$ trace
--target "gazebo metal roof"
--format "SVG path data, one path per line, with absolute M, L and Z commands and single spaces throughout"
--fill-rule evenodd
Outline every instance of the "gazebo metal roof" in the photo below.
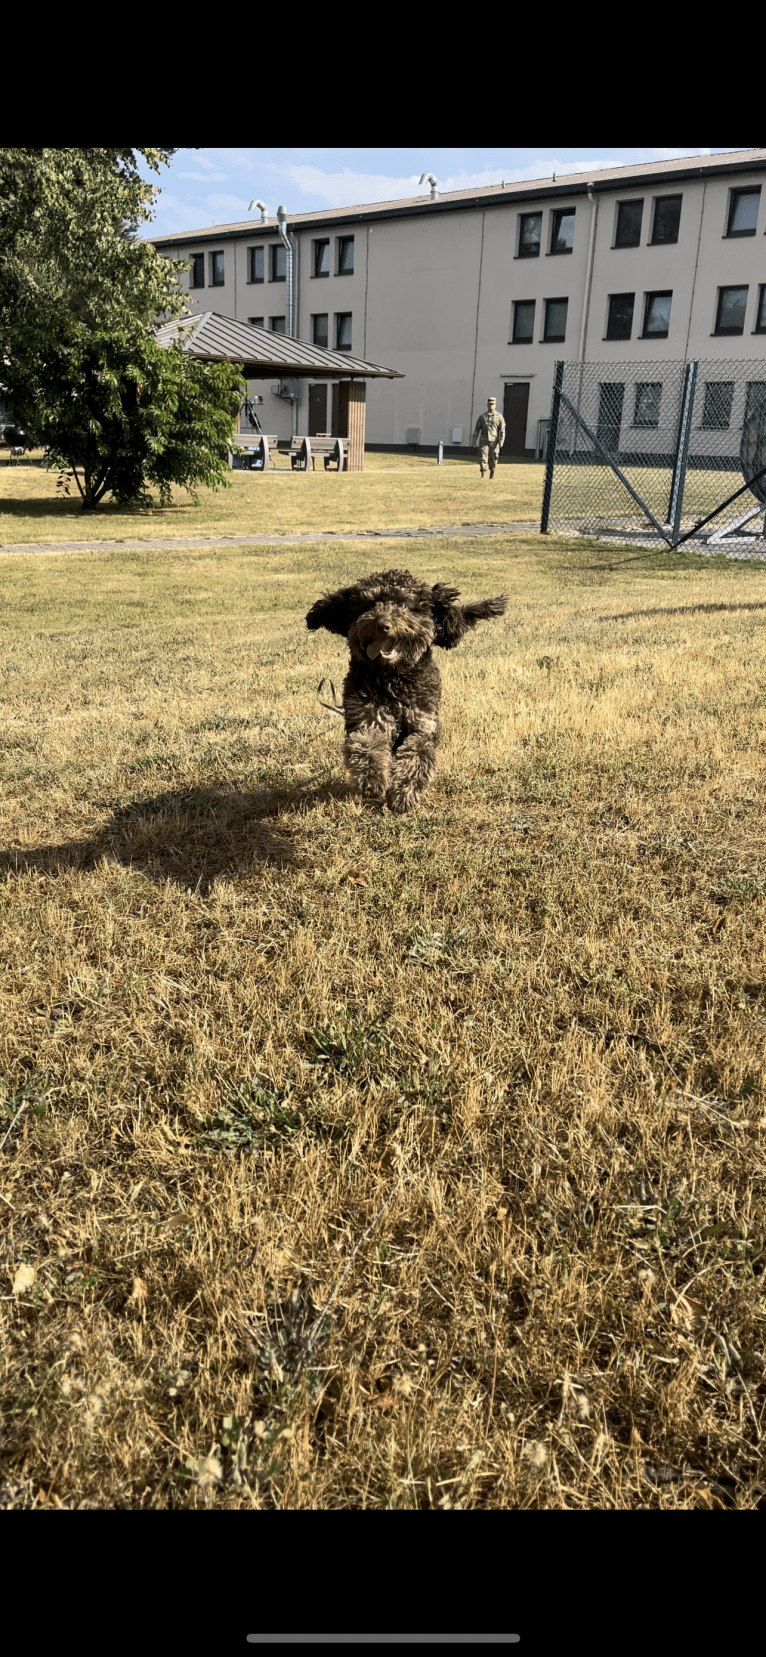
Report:
M 168 347 L 180 340 L 182 349 L 197 358 L 209 361 L 231 361 L 242 363 L 247 378 L 263 378 L 273 373 L 287 378 L 340 379 L 394 378 L 403 376 L 398 371 L 358 359 L 346 352 L 332 351 L 212 312 L 207 312 L 189 318 L 167 322 L 158 329 L 156 338 L 161 345 Z

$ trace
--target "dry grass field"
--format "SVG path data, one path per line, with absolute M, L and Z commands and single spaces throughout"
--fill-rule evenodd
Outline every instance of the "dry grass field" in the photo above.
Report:
M 57 485 L 57 474 L 34 464 L 10 464 L 0 457 L 0 544 L 86 540 L 145 539 L 168 537 L 360 531 L 436 524 L 539 521 L 544 474 L 542 464 L 502 463 L 493 480 L 480 480 L 477 461 L 447 460 L 438 468 L 434 460 L 415 456 L 366 453 L 363 474 L 325 472 L 321 462 L 308 475 L 292 471 L 287 455 L 279 454 L 276 465 L 266 474 L 232 472 L 230 488 L 201 492 L 197 508 L 184 490 L 175 490 L 173 506 L 160 511 L 125 510 L 107 502 L 94 517 L 84 516 L 75 484 L 71 484 L 68 498 Z
M 110 513 L 87 525 L 92 551 L 1 557 L 3 807 L 0 1011 L 0 1208 L 3 1244 L 2 1507 L 78 1509 L 752 1509 L 764 1506 L 766 1091 L 764 767 L 766 577 L 762 566 L 644 553 L 526 534 L 350 545 L 108 552 L 97 547 Z M 344 643 L 305 630 L 304 613 L 321 590 L 395 564 L 458 585 L 466 598 L 508 592 L 508 614 L 438 660 L 444 680 L 444 741 L 431 794 L 411 817 L 377 816 L 349 797 L 339 768 L 341 729 L 315 698 L 321 676 L 343 680 Z M 421 463 L 347 477 L 235 479 L 268 506 L 268 527 L 414 523 L 480 520 L 478 480 Z M 20 467 L 0 488 L 5 540 L 53 539 L 67 516 L 23 494 Z M 533 518 L 541 468 L 502 469 L 492 517 Z M 214 499 L 186 518 L 204 533 L 242 531 Z

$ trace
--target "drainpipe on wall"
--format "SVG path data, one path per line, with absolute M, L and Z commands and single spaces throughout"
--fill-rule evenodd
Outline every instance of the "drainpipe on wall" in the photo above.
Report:
M 578 358 L 581 364 L 584 360 L 584 355 L 592 281 L 595 244 L 595 233 L 598 207 L 598 203 L 593 193 L 593 184 L 588 186 L 588 198 L 592 207 L 589 243 L 586 272 L 586 280 Z
M 287 215 L 286 208 L 282 205 L 277 208 L 278 227 L 280 238 L 287 251 L 287 306 L 286 329 L 288 337 L 293 338 L 293 282 L 294 252 L 291 240 L 286 233 L 286 223 Z M 292 434 L 296 435 L 297 425 L 297 396 L 292 401 Z
M 588 253 L 586 267 L 586 277 L 578 358 L 580 366 L 578 380 L 577 406 L 581 408 L 584 370 L 584 363 L 595 251 L 595 236 L 598 208 L 598 201 L 593 192 L 593 184 L 588 184 L 588 198 L 591 204 L 591 216 Z M 576 452 L 578 446 L 579 424 L 576 424 L 574 446 Z
M 688 361 L 689 342 L 692 318 L 692 312 L 697 275 L 701 238 L 707 179 L 703 183 L 703 188 L 698 237 L 698 242 L 689 307 L 689 318 L 684 353 L 684 361 Z
M 474 426 L 473 420 L 475 396 L 475 383 L 477 362 L 481 287 L 482 277 L 484 230 L 485 212 L 482 213 L 481 236 L 477 299 L 477 305 L 475 337 L 473 370 L 471 392 L 471 407 L 469 433 L 469 454 L 472 441 Z

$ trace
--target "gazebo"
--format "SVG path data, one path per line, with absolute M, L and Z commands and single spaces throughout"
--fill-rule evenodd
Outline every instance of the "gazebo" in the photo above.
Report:
M 182 349 L 198 359 L 209 362 L 228 361 L 240 364 L 247 379 L 264 379 L 272 374 L 293 379 L 332 380 L 338 382 L 338 436 L 348 437 L 348 470 L 363 470 L 366 394 L 366 379 L 405 377 L 397 371 L 358 359 L 345 352 L 329 350 L 212 312 L 164 323 L 157 331 L 158 342 L 167 348 L 180 339 Z

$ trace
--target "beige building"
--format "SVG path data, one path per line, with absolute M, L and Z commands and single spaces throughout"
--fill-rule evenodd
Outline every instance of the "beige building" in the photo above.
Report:
M 556 359 L 639 362 L 700 358 L 766 359 L 766 148 L 519 183 L 439 195 L 438 184 L 417 198 L 334 211 L 259 219 L 152 239 L 162 252 L 191 261 L 183 282 L 193 309 L 215 312 L 375 362 L 389 363 L 406 377 L 369 384 L 366 435 L 368 448 L 468 448 L 477 416 L 493 394 L 507 422 L 506 455 L 542 456 Z M 337 387 L 273 381 L 250 386 L 264 398 L 261 425 L 282 437 L 336 430 Z

